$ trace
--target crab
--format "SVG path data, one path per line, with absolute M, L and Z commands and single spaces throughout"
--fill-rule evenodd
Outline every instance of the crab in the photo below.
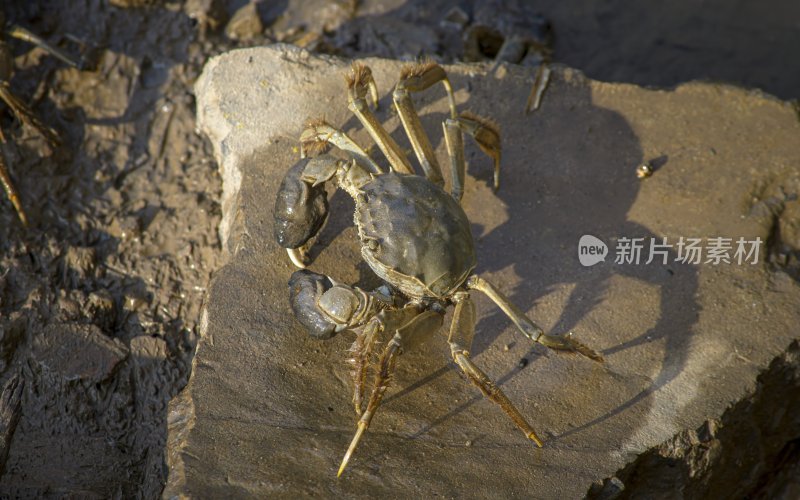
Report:
M 355 114 L 388 160 L 391 169 L 385 172 L 352 138 L 323 120 L 309 121 L 301 135 L 301 160 L 288 170 L 279 188 L 274 211 L 274 235 L 298 269 L 289 280 L 291 307 L 295 316 L 313 338 L 327 339 L 347 329 L 355 332 L 353 352 L 353 403 L 358 419 L 356 432 L 337 471 L 340 477 L 370 423 L 388 387 L 398 357 L 404 350 L 412 349 L 431 338 L 442 326 L 446 308 L 455 307 L 447 341 L 453 361 L 479 390 L 505 412 L 525 436 L 541 448 L 543 441 L 504 393 L 471 359 L 470 349 L 475 332 L 476 310 L 470 294 L 478 291 L 489 297 L 529 340 L 552 349 L 578 353 L 601 363 L 601 355 L 571 337 L 547 334 L 489 282 L 476 273 L 476 254 L 469 221 L 461 205 L 465 179 L 463 133 L 468 133 L 494 162 L 494 188 L 498 188 L 501 153 L 499 129 L 493 122 L 468 112 L 458 114 L 450 81 L 442 67 L 432 61 L 404 66 L 393 92 L 393 101 L 423 173 L 418 176 L 398 144 L 391 138 L 369 108 L 378 106 L 378 91 L 370 68 L 355 62 L 347 78 L 349 109 Z M 345 190 L 355 201 L 354 219 L 364 261 L 385 284 L 371 292 L 343 284 L 330 277 L 306 269 L 309 249 L 329 217 L 326 184 Z M 445 86 L 450 113 L 442 125 L 450 163 L 451 189 L 446 192 L 442 172 L 411 99 L 411 93 L 423 91 L 440 82 Z M 375 372 L 369 397 L 365 401 L 365 385 L 368 372 Z M 331 147 L 339 150 L 338 156 L 329 153 Z M 384 343 L 381 353 L 377 352 L 379 342 Z
M 4 12 L 0 9 L 0 100 L 6 103 L 16 117 L 22 124 L 30 126 L 37 130 L 45 139 L 51 148 L 57 147 L 59 143 L 58 135 L 54 130 L 43 123 L 31 110 L 26 104 L 12 93 L 10 86 L 14 63 L 11 50 L 5 40 L 6 34 L 24 41 L 30 42 L 73 67 L 77 67 L 77 63 L 73 61 L 61 52 L 48 44 L 44 40 L 27 30 L 17 25 L 11 25 L 7 27 Z M 6 143 L 6 139 L 1 127 L 0 130 L 0 181 L 23 226 L 27 226 L 28 221 L 18 193 L 11 179 L 2 149 Z

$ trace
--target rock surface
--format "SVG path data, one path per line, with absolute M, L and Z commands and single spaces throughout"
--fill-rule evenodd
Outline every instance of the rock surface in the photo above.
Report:
M 682 498 L 800 498 L 800 439 L 800 418 L 800 341 L 795 340 L 782 355 L 774 359 L 766 370 L 758 376 L 756 392 L 727 409 L 720 420 L 708 420 L 696 430 L 685 430 L 643 454 L 618 472 L 615 476 L 593 486 L 588 495 L 591 500 L 611 498 L 616 491 L 620 500 L 627 498 L 664 498 L 664 492 L 675 492 L 675 485 L 680 485 Z
M 128 356 L 128 349 L 121 341 L 107 337 L 96 325 L 64 324 L 56 324 L 48 327 L 34 340 L 33 357 L 44 368 L 68 380 L 83 380 L 95 383 L 101 382 L 110 376 L 118 364 Z
M 767 245 L 781 223 L 781 207 L 799 194 L 800 123 L 793 107 L 757 92 L 708 83 L 688 83 L 668 92 L 591 81 L 571 69 L 556 68 L 541 109 L 531 116 L 522 113 L 534 76 L 523 67 L 501 66 L 492 73 L 486 65 L 447 67 L 460 107 L 494 118 L 503 130 L 504 155 L 501 189 L 493 194 L 489 162 L 467 138 L 468 181 L 463 203 L 476 237 L 479 271 L 547 330 L 560 334 L 570 331 L 606 356 L 605 366 L 531 346 L 487 300 L 477 297 L 479 320 L 473 356 L 545 438 L 545 448 L 536 450 L 501 412 L 466 381 L 451 364 L 443 332 L 422 351 L 404 353 L 384 403 L 343 478 L 336 480 L 336 469 L 355 429 L 345 351 L 353 338 L 344 333 L 327 342 L 311 341 L 289 313 L 286 282 L 293 270 L 285 254 L 273 241 L 271 209 L 283 173 L 297 160 L 297 138 L 306 119 L 323 116 L 366 146 L 371 142 L 347 109 L 343 77 L 349 64 L 284 46 L 234 51 L 209 61 L 196 87 L 199 127 L 212 139 L 224 182 L 222 238 L 231 258 L 210 287 L 191 384 L 173 407 L 170 444 L 171 478 L 165 495 L 256 497 L 298 495 L 371 495 L 575 498 L 646 450 L 687 429 L 694 429 L 755 389 L 756 375 L 797 336 L 800 289 Z M 332 199 L 333 216 L 313 252 L 312 269 L 369 289 L 378 283 L 360 259 L 347 197 L 338 192 Z M 680 237 L 762 240 L 756 264 L 678 262 L 678 246 L 646 265 L 650 237 L 676 244 Z M 396 139 L 410 149 L 390 104 L 389 92 L 402 66 L 394 61 L 368 59 L 382 96 L 379 117 Z M 440 158 L 446 153 L 440 125 L 447 108 L 441 87 L 414 97 Z M 610 245 L 606 261 L 586 268 L 578 262 L 578 240 L 589 233 Z M 646 238 L 641 263 L 615 263 L 615 252 L 625 238 Z M 634 171 L 645 160 L 656 168 L 653 176 L 639 182 Z

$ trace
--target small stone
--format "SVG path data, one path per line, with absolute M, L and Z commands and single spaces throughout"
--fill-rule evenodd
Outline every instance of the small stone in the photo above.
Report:
M 225 29 L 225 33 L 228 38 L 238 41 L 245 41 L 253 39 L 264 31 L 264 27 L 258 13 L 257 8 L 255 3 L 251 2 L 237 10 L 228 23 Z
M 711 441 L 715 438 L 719 428 L 719 421 L 712 419 L 708 420 L 698 429 L 697 434 L 699 441 L 705 443 Z
M 85 278 L 94 270 L 96 263 L 96 253 L 94 247 L 76 247 L 70 246 L 67 250 L 65 257 L 65 263 L 68 267 L 76 272 L 81 278 Z
M 636 170 L 636 174 L 637 178 L 642 179 L 649 177 L 653 174 L 653 170 L 652 166 L 648 163 L 644 163 L 639 165 Z
M 219 28 L 226 18 L 226 13 L 221 0 L 187 0 L 183 8 L 184 13 L 191 19 L 196 20 L 202 34 L 207 30 L 214 31 Z
M 618 477 L 611 477 L 605 481 L 601 490 L 596 499 L 599 500 L 613 500 L 619 497 L 625 488 L 624 484 Z
M 441 27 L 462 30 L 463 30 L 469 22 L 469 16 L 463 9 L 458 6 L 454 6 L 445 14 L 440 23 Z
M 167 355 L 167 349 L 166 342 L 161 338 L 144 335 L 133 338 L 130 342 L 130 349 L 132 354 L 138 358 L 143 358 L 163 360 Z
M 78 299 L 81 295 L 80 292 L 73 290 L 69 292 L 60 289 L 58 300 L 59 316 L 62 320 L 66 320 L 68 321 L 80 319 L 83 311 Z
M 123 240 L 127 240 L 135 238 L 141 234 L 141 230 L 138 219 L 134 217 L 123 217 L 119 218 L 114 218 L 107 228 L 108 233 L 115 237 Z
M 104 335 L 97 326 L 71 323 L 49 325 L 34 338 L 32 351 L 33 357 L 43 368 L 58 374 L 67 380 L 84 380 L 92 382 L 101 382 L 111 375 L 118 364 L 128 356 L 128 350 L 122 342 Z
M 88 306 L 96 311 L 99 310 L 105 310 L 103 311 L 113 310 L 114 306 L 114 301 L 113 297 L 109 291 L 105 289 L 99 289 L 89 293 Z

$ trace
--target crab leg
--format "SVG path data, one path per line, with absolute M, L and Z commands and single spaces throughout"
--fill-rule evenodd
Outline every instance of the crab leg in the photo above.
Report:
M 300 137 L 301 147 L 301 157 L 305 157 L 310 152 L 315 152 L 322 149 L 329 144 L 334 146 L 350 154 L 360 165 L 377 174 L 383 173 L 379 166 L 371 159 L 367 153 L 344 132 L 333 127 L 325 121 L 321 119 L 311 121 L 307 123 Z
M 394 369 L 396 358 L 400 351 L 402 338 L 398 332 L 392 337 L 379 361 L 379 370 L 376 376 L 373 390 L 365 412 L 362 414 L 357 426 L 357 431 L 349 446 L 338 471 L 337 476 L 341 476 L 349 460 L 356 448 L 363 434 L 369 426 L 376 409 L 380 405 L 383 396 L 390 383 L 390 379 Z
M 546 62 L 542 62 L 538 67 L 533 86 L 527 101 L 525 110 L 526 114 L 539 109 L 544 91 L 545 91 L 549 83 L 551 74 L 551 70 Z
M 451 166 L 451 179 L 452 183 L 451 190 L 451 195 L 456 201 L 460 202 L 463 197 L 466 173 L 466 165 L 464 155 L 464 147 L 462 130 L 457 120 L 448 119 L 443 122 L 444 135 Z
M 368 428 L 374 415 L 382 400 L 384 394 L 390 383 L 397 356 L 401 354 L 403 350 L 413 348 L 439 329 L 442 323 L 443 314 L 429 310 L 419 312 L 419 306 L 412 304 L 400 310 L 383 312 L 377 316 L 382 326 L 382 331 L 392 331 L 391 325 L 402 325 L 394 329 L 395 333 L 387 344 L 379 361 L 371 395 L 366 409 L 357 423 L 357 430 L 340 465 L 337 476 L 341 476 L 364 433 Z
M 17 25 L 13 25 L 8 29 L 8 34 L 13 37 L 33 44 L 41 48 L 63 62 L 73 67 L 77 68 L 78 64 L 61 51 L 50 45 L 37 35 L 22 27 Z
M 414 172 L 408 160 L 398 145 L 389 135 L 369 108 L 366 99 L 367 92 L 369 91 L 373 105 L 377 107 L 377 89 L 370 69 L 365 65 L 353 62 L 351 74 L 347 76 L 349 108 L 361 122 L 388 160 L 394 171 L 413 175 Z
M 494 188 L 496 191 L 499 187 L 499 177 L 500 169 L 501 151 L 499 127 L 493 122 L 488 119 L 482 117 L 468 112 L 464 112 L 458 117 L 458 121 L 462 130 L 472 136 L 477 143 L 480 149 L 494 161 Z
M 464 156 L 463 131 L 469 133 L 477 142 L 481 150 L 494 160 L 494 189 L 497 190 L 499 186 L 499 173 L 501 154 L 499 131 L 497 125 L 486 119 L 465 111 L 458 119 L 447 119 L 443 124 L 445 140 L 451 163 L 451 176 L 452 182 L 451 195 L 458 201 L 462 199 L 466 174 L 466 166 Z
M 355 353 L 352 359 L 353 369 L 353 377 L 354 387 L 353 402 L 356 413 L 360 417 L 363 413 L 363 399 L 364 385 L 366 378 L 372 351 L 377 339 L 377 335 L 380 330 L 380 322 L 374 317 L 357 336 L 356 340 L 351 349 Z
M 444 186 L 444 181 L 430 141 L 424 131 L 419 116 L 415 109 L 409 92 L 421 92 L 441 81 L 445 87 L 449 100 L 451 119 L 455 119 L 457 115 L 452 87 L 444 70 L 437 64 L 433 62 L 425 62 L 418 64 L 406 66 L 402 69 L 400 78 L 393 93 L 393 99 L 403 126 L 426 176 L 433 183 L 440 186 Z
M 600 354 L 581 343 L 571 338 L 571 334 L 563 336 L 545 334 L 542 329 L 533 322 L 490 283 L 475 274 L 468 279 L 466 284 L 468 288 L 480 291 L 489 297 L 512 321 L 523 334 L 531 340 L 552 349 L 579 353 L 601 363 L 603 359 Z
M 11 91 L 7 81 L 0 81 L 0 100 L 4 101 L 11 109 L 19 121 L 36 129 L 47 141 L 51 147 L 55 147 L 60 143 L 57 133 L 51 128 L 46 125 L 29 109 L 27 105 L 14 95 Z
M 521 431 L 538 446 L 542 447 L 542 442 L 533 429 L 519 411 L 502 391 L 478 366 L 474 364 L 470 358 L 469 349 L 473 341 L 475 330 L 476 316 L 474 304 L 466 292 L 461 292 L 454 297 L 456 305 L 448 341 L 453 359 L 465 374 L 481 391 L 487 398 L 501 407 Z

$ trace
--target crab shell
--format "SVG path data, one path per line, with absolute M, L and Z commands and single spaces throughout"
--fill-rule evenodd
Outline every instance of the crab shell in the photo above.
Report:
M 476 267 L 475 249 L 468 218 L 458 203 L 442 189 L 420 176 L 390 173 L 377 176 L 362 187 L 356 199 L 355 220 L 362 246 L 362 256 L 376 274 L 408 296 L 417 299 L 446 299 L 461 285 Z

